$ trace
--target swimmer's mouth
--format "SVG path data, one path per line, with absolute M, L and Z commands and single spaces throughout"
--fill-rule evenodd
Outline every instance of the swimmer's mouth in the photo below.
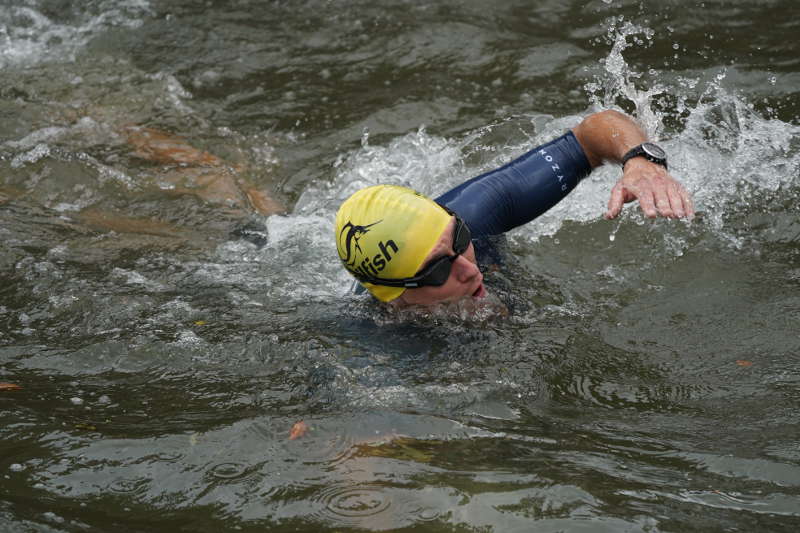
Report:
M 472 297 L 475 298 L 482 298 L 486 296 L 487 292 L 482 282 L 481 282 L 476 290 L 472 293 Z

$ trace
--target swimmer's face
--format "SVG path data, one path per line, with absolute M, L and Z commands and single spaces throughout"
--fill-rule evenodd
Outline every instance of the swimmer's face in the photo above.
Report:
M 486 295 L 486 290 L 483 284 L 483 277 L 477 265 L 474 248 L 471 242 L 466 251 L 460 255 L 452 262 L 450 274 L 446 282 L 440 286 L 427 286 L 405 290 L 402 295 L 394 301 L 401 305 L 429 305 L 456 301 L 466 297 L 481 298 Z M 454 255 L 453 245 L 455 225 L 455 219 L 453 216 L 449 223 L 424 261 L 420 269 L 420 272 L 433 261 L 441 257 Z

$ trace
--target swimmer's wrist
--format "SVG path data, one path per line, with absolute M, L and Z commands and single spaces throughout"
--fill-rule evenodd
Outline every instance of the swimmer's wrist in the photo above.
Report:
M 662 148 L 654 143 L 650 142 L 644 142 L 628 150 L 621 159 L 620 163 L 624 170 L 624 166 L 630 161 L 643 159 L 661 166 L 666 170 L 668 170 L 666 151 Z

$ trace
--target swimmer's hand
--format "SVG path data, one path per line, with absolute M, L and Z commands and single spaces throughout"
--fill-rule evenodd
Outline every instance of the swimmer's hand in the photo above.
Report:
M 647 218 L 654 218 L 660 215 L 667 218 L 694 218 L 694 209 L 690 194 L 686 190 L 683 185 L 670 175 L 665 168 L 642 157 L 638 157 L 629 160 L 625 166 L 623 176 L 612 189 L 605 218 L 612 219 L 618 216 L 624 204 L 638 199 L 640 207 Z
M 691 198 L 685 188 L 662 167 L 642 157 L 634 157 L 625 164 L 622 177 L 612 190 L 605 217 L 610 219 L 618 216 L 624 204 L 638 199 L 642 210 L 647 217 L 653 218 L 659 215 L 670 218 L 692 218 L 694 214 Z M 597 167 L 605 161 L 620 163 L 624 155 L 632 148 L 648 140 L 646 134 L 629 116 L 611 109 L 588 115 L 573 131 L 592 167 Z

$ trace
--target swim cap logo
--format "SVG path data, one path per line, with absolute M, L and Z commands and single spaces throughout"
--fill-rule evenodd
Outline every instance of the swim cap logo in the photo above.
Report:
M 359 242 L 370 230 L 374 226 L 383 221 L 382 220 L 366 225 L 355 225 L 348 221 L 342 228 L 339 235 L 339 255 L 346 268 L 358 277 L 362 276 L 369 277 L 378 276 L 392 258 L 392 253 L 396 253 L 400 250 L 393 240 L 379 242 L 378 246 L 379 252 L 372 257 L 363 257 L 366 255 Z M 346 255 L 342 255 L 343 251 Z

